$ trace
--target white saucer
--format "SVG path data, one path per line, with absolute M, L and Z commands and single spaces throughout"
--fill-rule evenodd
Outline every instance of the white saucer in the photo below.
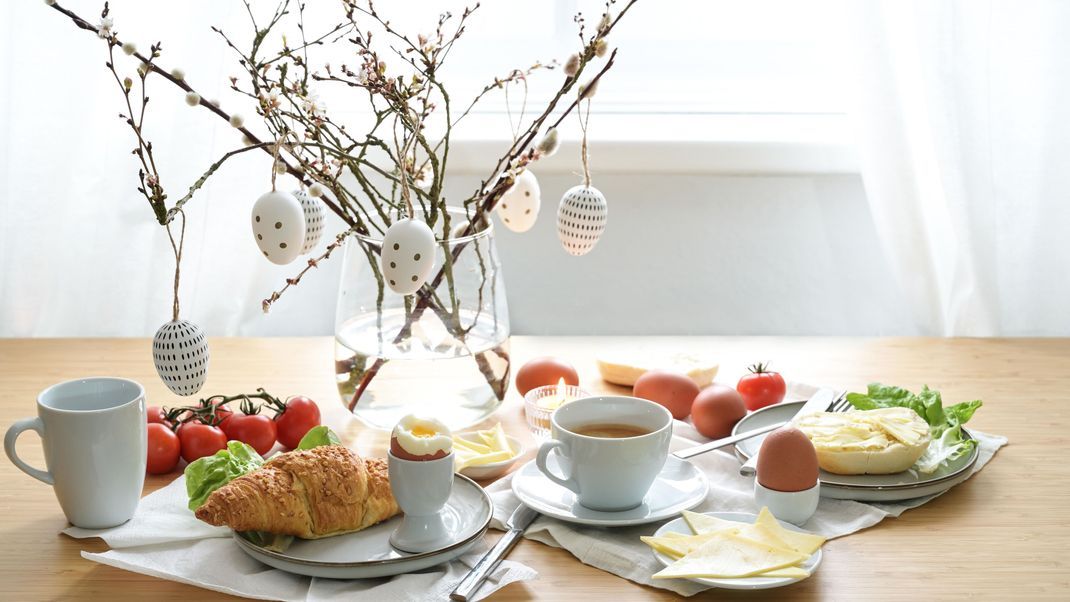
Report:
M 709 487 L 707 477 L 689 462 L 670 456 L 662 470 L 648 492 L 642 504 L 634 509 L 616 512 L 593 511 L 579 504 L 575 493 L 552 482 L 540 472 L 534 461 L 528 462 L 515 473 L 512 482 L 512 490 L 524 504 L 545 515 L 568 522 L 587 525 L 614 527 L 644 524 L 668 519 L 696 506 L 705 500 Z M 552 469 L 560 470 L 555 456 L 551 455 L 549 461 Z
M 244 534 L 234 532 L 233 537 L 241 550 L 263 563 L 286 572 L 310 576 L 343 579 L 357 579 L 389 576 L 422 570 L 451 560 L 462 554 L 481 540 L 489 525 L 492 513 L 491 499 L 482 488 L 467 477 L 456 475 L 450 497 L 440 514 L 451 539 L 440 548 L 425 553 L 411 554 L 398 551 L 389 544 L 389 537 L 403 518 L 399 516 L 358 532 L 313 540 L 296 540 L 285 552 L 277 552 L 260 547 Z
M 806 578 L 786 578 L 749 577 L 728 579 L 701 578 L 687 579 L 708 586 L 726 589 L 748 590 L 776 588 L 791 584 Z M 693 535 L 692 531 L 685 520 L 681 517 L 664 525 L 655 532 L 655 537 L 663 537 L 669 532 Z M 753 514 L 726 512 L 708 512 L 703 514 L 725 520 L 746 523 L 753 523 L 756 518 Z M 822 550 L 819 548 L 800 566 L 812 575 L 822 560 Z M 657 551 L 653 551 L 657 560 L 665 566 L 675 563 L 674 559 Z M 777 521 L 785 528 L 793 531 L 808 532 L 784 521 Z

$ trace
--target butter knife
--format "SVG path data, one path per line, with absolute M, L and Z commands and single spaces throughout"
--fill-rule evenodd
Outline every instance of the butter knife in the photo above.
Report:
M 450 599 L 460 602 L 466 602 L 471 599 L 488 576 L 515 545 L 529 525 L 539 516 L 538 512 L 520 504 L 507 521 L 506 525 L 507 531 L 497 542 L 479 561 L 462 580 L 450 595 Z

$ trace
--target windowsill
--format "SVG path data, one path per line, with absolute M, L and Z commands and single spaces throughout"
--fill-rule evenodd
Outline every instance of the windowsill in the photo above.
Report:
M 813 114 L 597 113 L 591 115 L 588 131 L 592 169 L 602 173 L 686 173 L 732 175 L 852 174 L 859 172 L 847 116 L 840 114 Z M 454 133 L 449 160 L 451 170 L 483 175 L 507 147 L 508 119 L 503 113 L 472 114 Z M 571 173 L 580 170 L 580 149 L 578 120 L 570 117 L 561 128 L 562 146 L 555 155 L 539 161 L 538 170 L 543 173 Z

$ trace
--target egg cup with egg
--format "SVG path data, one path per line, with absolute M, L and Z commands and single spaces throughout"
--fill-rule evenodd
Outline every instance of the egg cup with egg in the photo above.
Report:
M 452 439 L 449 429 L 437 420 L 408 415 L 401 419 L 392 432 L 388 457 L 389 480 L 394 496 L 404 514 L 402 523 L 390 537 L 390 545 L 404 552 L 419 553 L 438 549 L 449 543 L 450 535 L 443 522 L 440 512 L 450 495 L 454 478 L 454 458 L 452 452 Z
M 754 490 L 755 503 L 757 507 L 766 507 L 778 519 L 799 525 L 804 523 L 815 513 L 820 497 L 820 487 L 818 459 L 814 446 L 803 432 L 791 426 L 778 429 L 765 437 L 759 450 Z

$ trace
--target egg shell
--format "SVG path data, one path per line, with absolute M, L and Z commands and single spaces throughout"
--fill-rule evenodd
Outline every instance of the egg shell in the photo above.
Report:
M 381 265 L 382 271 L 391 290 L 399 294 L 406 295 L 415 293 L 426 282 L 434 266 L 435 238 L 431 229 L 422 221 L 406 218 L 396 222 L 389 227 L 384 236 L 381 257 Z
M 575 368 L 567 362 L 553 357 L 540 357 L 531 360 L 524 364 L 517 372 L 515 380 L 515 385 L 519 393 L 524 396 L 529 391 L 541 386 L 556 385 L 563 379 L 565 384 L 577 386 L 579 382 L 579 377 Z
M 311 197 L 305 190 L 297 190 L 292 193 L 301 205 L 305 224 L 305 234 L 300 253 L 305 254 L 312 250 L 321 239 L 325 223 L 325 212 L 323 203 L 318 199 Z
M 404 449 L 398 441 L 397 436 L 393 435 L 390 441 L 390 453 L 396 457 L 404 460 L 415 461 L 428 461 L 442 458 L 449 454 L 447 450 L 441 449 L 437 450 L 434 454 L 416 455 L 410 453 Z
M 817 455 L 814 446 L 803 432 L 793 427 L 783 427 L 768 434 L 760 447 L 756 470 L 757 479 L 760 484 L 768 489 L 785 492 L 796 492 L 810 489 L 817 483 L 819 472 Z
M 503 224 L 512 231 L 522 233 L 531 229 L 535 223 L 541 206 L 541 195 L 539 185 L 536 177 L 530 170 L 526 169 L 516 176 L 513 186 L 503 194 L 497 205 L 496 211 Z
M 736 423 L 746 415 L 747 411 L 743 398 L 735 388 L 715 383 L 701 390 L 694 400 L 691 409 L 691 419 L 694 426 L 703 436 L 710 438 L 720 438 L 729 436 Z
M 573 256 L 582 256 L 594 248 L 604 231 L 608 217 L 608 207 L 604 195 L 595 188 L 581 185 L 572 188 L 563 195 L 558 208 L 557 217 L 558 237 L 564 249 Z
M 699 387 L 686 375 L 674 372 L 659 370 L 653 370 L 647 372 L 637 379 L 633 388 L 633 396 L 653 401 L 667 408 L 676 419 L 684 419 L 690 414 L 693 402 L 699 393 Z
M 279 265 L 284 265 L 293 261 L 301 252 L 305 238 L 305 217 L 301 204 L 293 194 L 282 191 L 273 191 L 261 195 L 253 206 L 251 217 L 252 228 L 257 246 L 268 260 Z
M 160 327 L 153 338 L 153 359 L 158 374 L 167 387 L 174 393 L 181 396 L 188 396 L 197 393 L 205 383 L 209 359 L 209 350 L 206 336 L 201 328 L 188 320 L 180 320 L 166 323 Z

